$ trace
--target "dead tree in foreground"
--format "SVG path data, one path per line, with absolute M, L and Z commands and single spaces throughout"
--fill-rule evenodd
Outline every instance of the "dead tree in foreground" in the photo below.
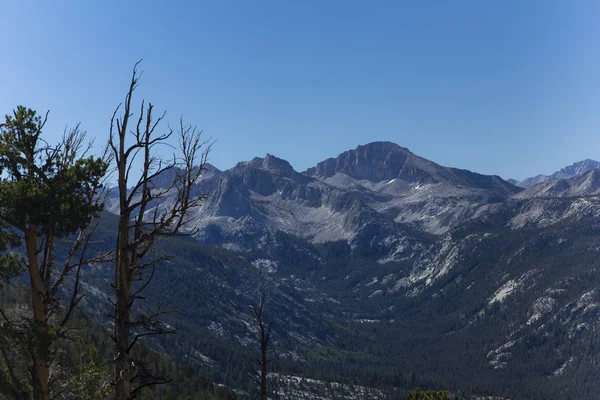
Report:
M 192 197 L 192 187 L 199 180 L 207 160 L 212 143 L 201 138 L 201 131 L 180 121 L 178 133 L 179 149 L 170 159 L 162 159 L 156 152 L 158 146 L 168 146 L 173 132 L 170 128 L 164 133 L 154 133 L 164 118 L 165 112 L 154 120 L 152 104 L 141 101 L 138 118 L 133 120 L 132 98 L 140 77 L 137 70 L 138 62 L 134 67 L 130 85 L 124 103 L 116 109 L 111 120 L 109 146 L 115 159 L 120 212 L 117 240 L 114 285 L 115 299 L 114 316 L 114 360 L 115 400 L 124 400 L 136 398 L 144 387 L 169 382 L 163 378 L 155 377 L 146 367 L 132 359 L 132 350 L 139 339 L 147 336 L 174 333 L 157 319 L 166 312 L 160 311 L 132 316 L 132 308 L 136 300 L 144 299 L 141 294 L 152 278 L 154 265 L 165 257 L 153 255 L 151 251 L 158 238 L 182 234 L 194 234 L 189 229 L 183 232 L 183 228 L 191 222 L 190 212 L 200 204 L 206 196 Z M 158 178 L 173 177 L 166 185 L 157 186 Z M 136 179 L 131 178 L 130 173 L 141 166 L 141 175 Z M 144 281 L 144 273 L 150 268 L 149 277 Z M 122 105 L 123 111 L 122 116 L 116 117 Z
M 258 328 L 258 332 L 255 340 L 260 346 L 261 357 L 258 361 L 260 368 L 260 375 L 258 379 L 252 377 L 257 385 L 259 386 L 259 400 L 267 400 L 267 384 L 268 364 L 276 358 L 268 358 L 269 353 L 273 319 L 269 318 L 268 324 L 265 320 L 264 311 L 264 307 L 266 300 L 265 294 L 262 294 L 258 308 L 252 307 L 255 315 Z

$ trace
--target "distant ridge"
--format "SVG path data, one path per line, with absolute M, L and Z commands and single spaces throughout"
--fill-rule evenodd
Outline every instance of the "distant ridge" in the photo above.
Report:
M 567 197 L 591 196 L 600 194 L 600 169 L 592 169 L 583 174 L 567 178 L 543 182 L 533 186 L 516 195 L 517 198 L 548 197 L 554 198 Z
M 524 188 L 528 188 L 541 183 L 550 182 L 582 175 L 591 170 L 600 168 L 600 162 L 590 159 L 585 159 L 585 160 L 577 162 L 569 166 L 565 167 L 551 175 L 537 175 L 533 177 L 527 178 L 521 181 L 517 181 L 513 179 L 508 179 L 508 182 Z

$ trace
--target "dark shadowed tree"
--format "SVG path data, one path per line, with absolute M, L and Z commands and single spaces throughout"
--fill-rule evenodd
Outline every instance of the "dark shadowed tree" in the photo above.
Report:
M 257 328 L 258 328 L 255 340 L 260 347 L 260 357 L 258 360 L 259 368 L 259 379 L 252 377 L 258 386 L 259 390 L 259 400 L 267 400 L 267 390 L 268 364 L 276 358 L 269 358 L 269 354 L 272 328 L 273 319 L 265 315 L 264 308 L 266 301 L 266 296 L 263 292 L 261 296 L 258 307 L 252 307 L 256 320 Z
M 93 229 L 88 228 L 103 206 L 99 196 L 107 166 L 104 159 L 87 155 L 90 148 L 85 141 L 85 135 L 77 126 L 64 134 L 62 140 L 55 146 L 48 144 L 41 135 L 48 115 L 43 118 L 30 109 L 20 106 L 0 124 L 0 219 L 3 225 L 2 238 L 16 248 L 24 244 L 24 257 L 17 252 L 5 252 L 1 259 L 0 276 L 7 277 L 25 270 L 29 277 L 31 301 L 31 318 L 16 320 L 2 311 L 2 340 L 17 339 L 30 359 L 33 397 L 37 400 L 48 400 L 53 397 L 50 370 L 57 340 L 67 334 L 66 325 L 81 298 L 79 294 L 80 268 L 93 260 L 85 257 Z M 19 380 L 11 374 L 11 358 L 5 353 L 9 350 L 4 347 L 2 356 L 7 362 L 9 386 L 15 386 L 15 393 L 19 391 Z M 61 305 L 60 293 L 69 280 L 68 305 Z
M 27 381 L 18 368 L 19 361 L 23 361 L 21 355 L 14 351 L 20 348 L 18 340 L 22 333 L 14 328 L 15 322 L 7 316 L 6 312 L 0 308 L 0 313 L 3 317 L 0 321 L 0 394 L 0 398 L 5 398 L 15 400 L 29 400 L 31 396 Z M 0 250 L 2 255 L 0 257 L 0 291 L 7 288 L 5 287 L 12 279 L 21 275 L 23 271 L 18 254 L 11 250 L 19 245 L 19 240 L 18 236 L 15 232 L 11 232 L 9 225 L 0 222 L 2 229 L 0 232 Z
M 158 319 L 165 311 L 132 314 L 134 303 L 143 298 L 142 292 L 151 280 L 155 264 L 165 258 L 152 252 L 153 246 L 161 237 L 195 233 L 187 228 L 191 221 L 190 212 L 204 201 L 204 196 L 192 196 L 193 185 L 199 180 L 212 144 L 201 139 L 201 131 L 180 121 L 177 135 L 179 148 L 171 158 L 163 158 L 158 155 L 159 147 L 169 150 L 169 141 L 174 132 L 169 128 L 163 133 L 156 133 L 165 115 L 154 118 L 152 103 L 146 106 L 144 100 L 137 108 L 140 114 L 133 120 L 132 98 L 139 81 L 138 62 L 135 66 L 124 104 L 118 106 L 111 120 L 109 145 L 115 162 L 120 212 L 117 238 L 114 286 L 115 295 L 114 322 L 114 378 L 116 400 L 135 399 L 144 387 L 168 382 L 162 377 L 156 377 L 143 363 L 134 361 L 132 350 L 139 339 L 147 336 L 174 333 L 172 329 L 161 323 Z M 139 178 L 133 178 L 130 172 L 140 170 Z M 122 108 L 122 116 L 116 116 Z M 165 185 L 165 177 L 171 177 Z

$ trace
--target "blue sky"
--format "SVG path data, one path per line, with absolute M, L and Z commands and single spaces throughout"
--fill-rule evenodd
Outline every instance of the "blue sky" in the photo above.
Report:
M 373 140 L 390 140 L 440 164 L 519 179 L 539 173 L 549 173 L 583 158 L 600 159 L 600 60 L 600 1 L 509 0 L 503 1 L 207 1 L 27 1 L 5 0 L 0 7 L 0 113 L 7 114 L 20 103 L 38 110 L 51 110 L 47 134 L 58 138 L 64 127 L 80 121 L 99 145 L 106 140 L 110 115 L 123 98 L 134 62 L 143 57 L 144 74 L 138 94 L 168 112 L 168 120 L 175 124 L 181 114 L 217 140 L 210 161 L 221 169 L 269 152 L 287 160 L 298 170 L 303 170 L 319 161 Z

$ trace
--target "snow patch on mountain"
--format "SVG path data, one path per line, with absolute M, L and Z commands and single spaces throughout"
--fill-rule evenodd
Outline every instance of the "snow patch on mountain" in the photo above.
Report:
M 531 325 L 542 318 L 545 315 L 551 312 L 556 304 L 556 300 L 553 298 L 548 296 L 544 296 L 534 301 L 531 308 L 531 313 L 526 325 Z
M 267 273 L 272 274 L 278 271 L 278 264 L 276 261 L 265 259 L 258 259 L 253 261 L 252 262 L 253 267 L 254 266 L 258 269 Z
M 506 300 L 509 296 L 514 294 L 519 291 L 523 291 L 528 289 L 535 285 L 535 277 L 540 271 L 539 269 L 535 269 L 526 272 L 517 279 L 510 279 L 498 288 L 488 301 L 488 305 L 492 305 L 493 303 L 497 302 L 501 303 Z
M 273 373 L 269 373 L 268 377 L 275 389 L 274 393 L 278 398 L 286 400 L 298 399 L 307 400 L 343 400 L 364 399 L 381 400 L 387 398 L 381 390 L 361 386 L 345 384 L 301 377 L 297 376 Z
M 508 351 L 517 343 L 515 340 L 512 340 L 489 352 L 486 357 L 490 365 L 495 369 L 502 369 L 506 367 L 508 362 L 513 356 L 512 352 Z

